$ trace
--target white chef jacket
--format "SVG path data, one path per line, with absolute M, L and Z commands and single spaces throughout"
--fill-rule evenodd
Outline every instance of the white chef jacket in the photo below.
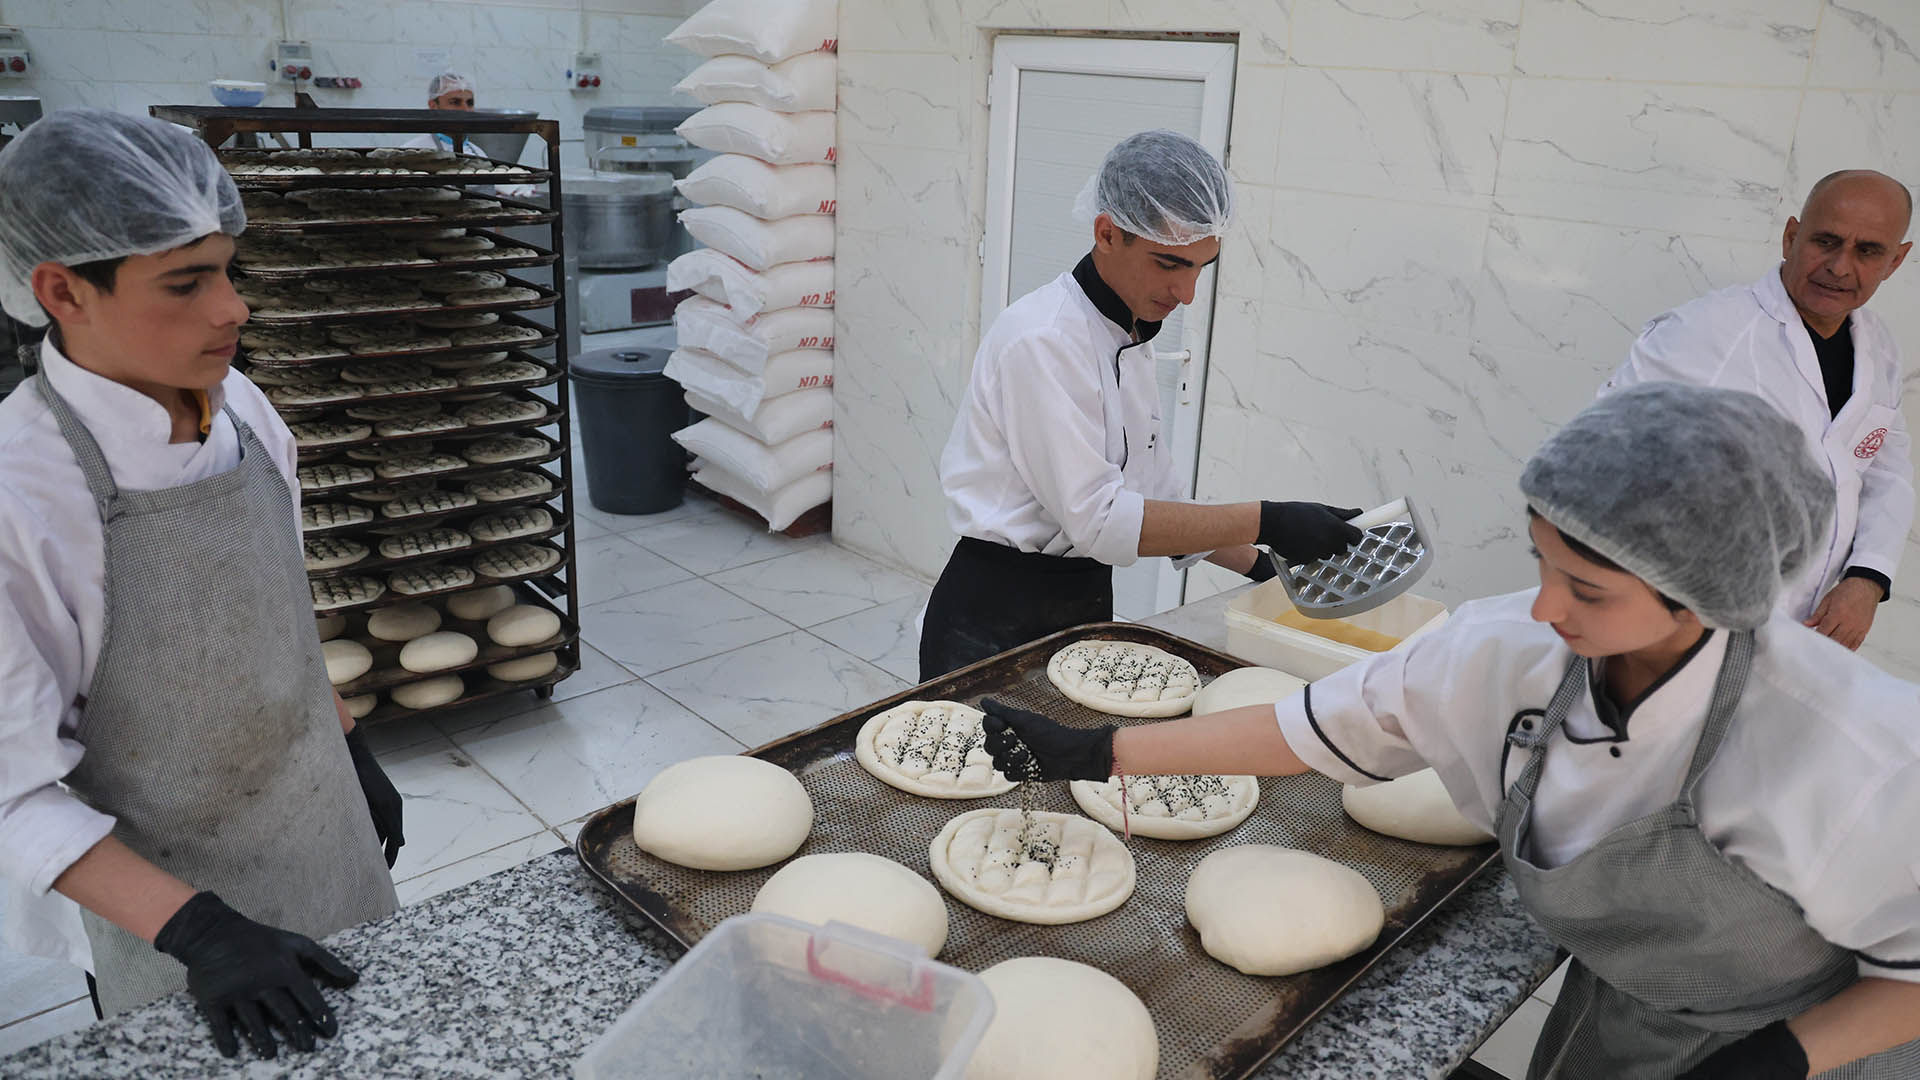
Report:
M 1861 953 L 1861 975 L 1920 981 L 1920 799 L 1920 688 L 1895 678 L 1778 611 L 1758 633 L 1751 674 L 1726 738 L 1696 792 L 1700 828 L 1723 854 L 1795 900 L 1812 928 L 1829 941 Z M 1466 603 L 1438 630 L 1329 676 L 1275 707 L 1288 744 L 1308 766 L 1344 782 L 1363 785 L 1434 767 L 1463 816 L 1492 832 L 1507 789 L 1518 781 L 1528 755 L 1505 742 L 1509 731 L 1539 724 L 1573 654 L 1551 628 L 1529 615 L 1538 589 Z M 1578 697 L 1561 731 L 1550 740 L 1534 806 L 1536 862 L 1562 866 L 1618 827 L 1671 803 L 1678 795 L 1701 731 L 1726 645 L 1726 632 L 1716 630 L 1688 659 L 1609 726 L 1593 694 Z
M 1748 391 L 1766 400 L 1804 430 L 1815 460 L 1829 472 L 1837 496 L 1833 524 L 1805 573 L 1782 592 L 1780 609 L 1802 621 L 1809 617 L 1850 566 L 1860 566 L 1894 579 L 1913 518 L 1915 497 L 1909 435 L 1901 410 L 1901 369 L 1897 346 L 1885 324 L 1865 308 L 1852 312 L 1851 331 L 1855 361 L 1853 394 L 1835 417 L 1830 407 L 1819 362 L 1806 328 L 1776 269 L 1755 283 L 1716 291 L 1656 317 L 1643 329 L 1626 362 L 1611 376 L 1602 393 L 1647 381 L 1667 380 Z
M 1003 309 L 984 336 L 940 466 L 950 526 L 956 533 L 1048 555 L 1091 558 L 1116 567 L 1136 562 L 1145 500 L 1185 498 L 1175 476 L 1173 454 L 1160 433 L 1160 395 L 1151 342 L 1134 343 L 1130 331 L 1103 315 L 1071 273 L 1065 273 Z
M 114 819 L 89 807 L 57 783 L 80 762 L 85 748 L 73 738 L 80 717 L 75 701 L 91 684 L 105 623 L 103 527 L 82 473 L 51 412 L 30 380 L 0 402 L 0 619 L 0 874 L 8 888 L 4 942 L 19 952 L 61 958 L 90 968 L 90 952 L 75 904 L 49 889 L 56 878 L 111 830 Z M 239 433 L 219 409 L 229 405 L 271 452 L 292 493 L 290 528 L 299 528 L 295 439 L 257 387 L 234 371 L 208 397 L 215 414 L 206 440 L 173 445 L 167 410 L 146 395 L 81 368 L 62 355 L 49 336 L 41 345 L 41 370 L 99 444 L 116 484 L 131 491 L 175 487 L 231 470 L 240 463 Z
M 461 145 L 456 148 L 451 136 L 435 133 L 422 133 L 411 138 L 399 145 L 403 148 L 435 149 L 464 154 L 479 154 L 478 150 L 465 136 L 461 136 Z

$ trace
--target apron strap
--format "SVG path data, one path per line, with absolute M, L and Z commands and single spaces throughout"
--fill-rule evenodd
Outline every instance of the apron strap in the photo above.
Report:
M 1744 693 L 1751 667 L 1754 650 L 1754 634 L 1750 630 L 1730 633 L 1726 654 L 1718 674 L 1705 725 L 1697 744 L 1681 793 L 1681 800 L 1691 803 L 1696 788 L 1710 765 L 1730 728 L 1735 711 Z
M 1576 654 L 1570 661 L 1562 680 L 1548 706 L 1538 732 L 1527 732 L 1516 729 L 1508 734 L 1508 742 L 1529 752 L 1529 758 L 1521 776 L 1514 786 L 1529 800 L 1536 794 L 1538 781 L 1544 766 L 1545 748 L 1551 736 L 1561 728 L 1576 698 L 1588 689 L 1590 660 Z
M 112 502 L 119 496 L 103 453 L 90 433 L 73 412 L 63 397 L 52 388 L 46 374 L 43 370 L 35 381 L 40 395 L 52 412 L 82 471 L 103 521 L 108 519 Z

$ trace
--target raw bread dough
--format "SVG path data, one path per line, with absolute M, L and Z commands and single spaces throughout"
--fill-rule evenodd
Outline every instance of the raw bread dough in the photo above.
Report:
M 516 596 L 511 586 L 501 585 L 450 596 L 444 601 L 448 612 L 457 618 L 470 621 L 484 621 L 515 604 Z
M 1342 796 L 1343 807 L 1353 820 L 1373 831 L 1415 842 L 1440 845 L 1475 845 L 1492 841 L 1494 836 L 1464 817 L 1456 807 L 1440 778 L 1434 770 L 1426 769 L 1391 781 L 1366 787 L 1344 786 Z
M 323 654 L 330 683 L 337 686 L 351 682 L 365 674 L 371 669 L 373 661 L 371 652 L 360 642 L 348 639 L 336 639 L 323 642 Z
M 543 643 L 558 634 L 561 628 L 561 621 L 558 615 L 544 607 L 522 604 L 510 607 L 490 617 L 486 626 L 486 632 L 493 642 L 504 647 L 522 647 Z
M 1372 945 L 1384 924 L 1384 907 L 1374 887 L 1356 870 L 1310 853 L 1272 845 L 1254 844 L 1218 849 L 1201 860 L 1190 876 L 1186 892 L 1186 912 L 1209 955 L 1249 975 L 1287 975 L 1322 967 L 1354 955 Z
M 770 912 L 818 925 L 837 920 L 868 931 L 907 941 L 930 957 L 937 956 L 949 933 L 946 903 L 934 886 L 902 864 L 880 856 L 858 852 L 807 855 L 787 863 L 762 885 L 751 906 L 752 912 Z
M 964 704 L 948 701 L 910 701 L 875 715 L 864 724 L 856 736 L 856 759 L 865 770 L 888 785 L 926 798 L 967 799 L 990 797 L 1013 789 L 1017 785 L 996 771 L 984 746 L 983 713 Z
M 1083 639 L 1056 652 L 1048 664 L 1048 676 L 1065 697 L 1096 711 L 1128 717 L 1170 717 L 1189 711 L 1199 686 L 1198 673 L 1190 662 L 1151 646 L 1128 642 Z
M 379 695 L 371 693 L 343 699 L 351 718 L 357 720 L 365 717 L 378 705 Z
M 1191 840 L 1214 836 L 1235 828 L 1252 813 L 1259 799 L 1258 781 L 1252 776 L 1197 775 L 1193 776 L 1131 776 L 1123 784 L 1129 809 L 1124 816 L 1121 809 L 1122 785 L 1117 776 L 1106 782 L 1072 781 L 1069 791 L 1080 808 L 1095 820 L 1117 832 L 1130 829 L 1133 834 L 1156 839 Z
M 446 675 L 399 686 L 392 689 L 390 696 L 395 704 L 411 709 L 424 709 L 446 704 L 458 699 L 465 692 L 464 683 L 459 675 Z
M 1306 681 L 1278 670 L 1262 667 L 1245 667 L 1225 673 L 1201 689 L 1193 701 L 1193 711 L 1196 716 L 1257 704 L 1273 704 L 1297 694 L 1307 685 Z
M 491 677 L 506 682 L 522 682 L 541 678 L 555 670 L 558 665 L 557 653 L 551 651 L 518 658 L 489 665 L 486 670 Z
M 423 673 L 439 671 L 469 663 L 478 655 L 478 645 L 473 638 L 455 631 L 436 631 L 411 640 L 401 649 L 398 661 L 408 671 Z
M 1049 957 L 1021 957 L 993 965 L 979 974 L 993 996 L 995 1013 L 964 1074 L 966 1080 L 1154 1080 L 1159 1064 L 1157 1031 L 1144 1003 L 1121 981 L 1090 965 Z
M 760 759 L 738 755 L 719 755 L 694 758 L 672 765 L 653 778 L 635 799 L 633 834 L 638 847 L 666 861 L 701 870 L 745 870 L 784 860 L 801 846 L 812 830 L 814 811 L 812 800 L 793 773 Z
M 441 613 L 425 603 L 412 603 L 379 609 L 370 614 L 367 625 L 368 635 L 385 641 L 409 642 L 438 630 L 442 621 Z
M 1014 921 L 1050 925 L 1084 921 L 1116 909 L 1132 894 L 1137 880 L 1133 856 L 1115 835 L 1088 819 L 1063 813 L 1034 811 L 1030 833 L 1023 838 L 1024 816 L 1018 808 L 986 808 L 963 813 L 950 820 L 930 845 L 930 864 L 936 879 L 951 895 L 980 911 Z
M 340 636 L 345 630 L 347 623 L 346 615 L 329 615 L 318 618 L 316 622 L 318 636 L 322 642 L 329 641 Z

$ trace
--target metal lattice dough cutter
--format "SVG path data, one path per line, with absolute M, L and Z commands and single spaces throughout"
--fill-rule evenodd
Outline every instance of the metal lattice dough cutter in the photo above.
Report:
M 1344 552 L 1318 561 L 1295 566 L 1281 565 L 1278 575 L 1294 605 L 1305 616 L 1320 619 L 1341 618 L 1370 610 L 1397 598 L 1423 576 L 1432 562 L 1432 552 L 1421 516 L 1411 498 L 1402 498 L 1353 518 L 1350 523 L 1363 530 L 1363 537 Z

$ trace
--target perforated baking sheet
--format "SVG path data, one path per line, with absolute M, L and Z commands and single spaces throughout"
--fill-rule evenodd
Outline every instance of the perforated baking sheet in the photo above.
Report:
M 1162 1076 L 1192 1080 L 1246 1077 L 1282 1047 L 1406 935 L 1498 856 L 1492 845 L 1462 848 L 1423 845 L 1385 837 L 1355 825 L 1342 811 L 1339 784 L 1318 774 L 1261 780 L 1261 802 L 1247 822 L 1221 836 L 1189 843 L 1132 838 L 1139 884 L 1130 900 L 1109 915 L 1065 926 L 1041 926 L 998 920 L 946 896 L 951 931 L 940 960 L 974 972 L 1019 956 L 1047 955 L 1085 962 L 1117 976 L 1141 997 L 1154 1018 L 1160 1041 Z M 1139 722 L 1096 713 L 1059 695 L 1046 675 L 1046 663 L 1059 648 L 1086 638 L 1143 642 L 1187 658 L 1207 681 L 1242 665 L 1240 661 L 1171 634 L 1131 624 L 1105 623 L 1073 628 L 836 718 L 824 725 L 749 752 L 793 771 L 814 799 L 815 829 L 798 854 L 862 850 L 897 860 L 932 881 L 928 844 L 949 818 L 983 806 L 1020 806 L 1020 791 L 980 800 L 936 800 L 914 797 L 875 780 L 854 761 L 854 737 L 866 719 L 905 700 L 947 699 L 973 703 L 990 696 L 1079 727 Z M 1184 916 L 1187 875 L 1202 857 L 1220 847 L 1264 842 L 1308 850 L 1355 868 L 1377 888 L 1387 909 L 1387 922 L 1373 948 L 1338 964 L 1287 978 L 1248 977 L 1208 956 Z M 688 870 L 642 853 L 631 840 L 632 799 L 595 814 L 579 834 L 575 850 L 592 873 L 681 943 L 690 946 L 725 918 L 748 911 L 756 891 L 778 867 L 732 873 Z M 1033 808 L 1079 814 L 1065 783 L 1038 785 Z

